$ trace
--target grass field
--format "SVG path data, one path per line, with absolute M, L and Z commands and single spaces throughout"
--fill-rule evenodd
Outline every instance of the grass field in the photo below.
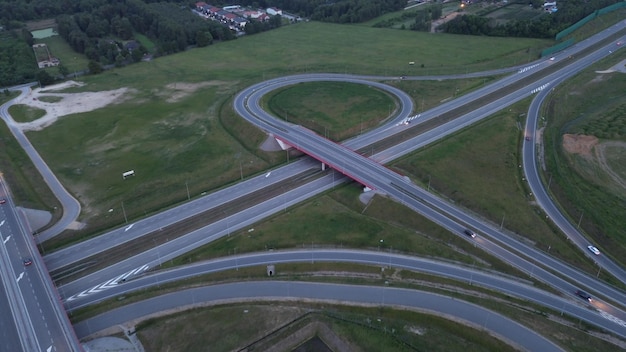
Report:
M 606 14 L 599 16 L 594 20 L 587 23 L 580 28 L 569 35 L 563 38 L 564 41 L 572 38 L 578 41 L 584 40 L 586 38 L 607 28 L 625 18 L 626 18 L 626 9 L 623 8 Z
M 2 105 L 12 99 L 18 96 L 18 93 L 7 90 L 6 91 L 2 91 L 0 95 L 0 105 Z
M 13 106 L 9 107 L 8 111 L 16 122 L 28 122 L 33 121 L 45 115 L 46 111 L 44 110 L 27 106 L 27 105 L 18 104 Z
M 550 190 L 575 224 L 580 220 L 580 225 L 595 244 L 615 261 L 625 264 L 626 252 L 626 235 L 623 230 L 626 226 L 626 198 L 609 183 L 604 172 L 597 163 L 590 163 L 576 155 L 566 152 L 563 148 L 563 133 L 583 133 L 599 137 L 601 142 L 625 142 L 626 136 L 623 132 L 623 93 L 626 89 L 626 75 L 621 73 L 599 74 L 594 70 L 603 70 L 626 58 L 626 53 L 619 51 L 616 56 L 611 56 L 558 87 L 547 103 L 544 113 L 547 119 L 547 127 L 545 132 L 546 160 L 548 171 L 543 175 L 545 179 L 552 179 Z M 623 176 L 624 147 L 607 149 L 609 164 Z
M 438 62 L 440 71 L 452 69 L 464 72 L 489 66 L 505 66 L 528 58 L 527 47 L 540 48 L 550 41 L 538 40 L 507 41 L 496 38 L 472 38 L 444 35 L 433 37 L 423 33 L 406 33 L 390 35 L 386 30 L 317 23 L 302 23 L 277 30 L 118 69 L 100 75 L 83 77 L 87 86 L 66 91 L 84 90 L 95 91 L 123 87 L 130 87 L 134 92 L 126 102 L 90 113 L 78 114 L 61 120 L 43 131 L 29 133 L 29 137 L 63 182 L 85 207 L 81 218 L 89 224 L 83 231 L 97 231 L 124 220 L 120 210 L 122 202 L 129 218 L 142 216 L 187 198 L 186 187 L 195 195 L 238 180 L 240 162 L 245 175 L 253 174 L 284 160 L 273 155 L 255 150 L 264 136 L 233 114 L 229 99 L 234 93 L 253 82 L 285 74 L 318 71 L 385 73 L 400 72 L 400 68 L 393 68 L 394 62 L 403 68 L 407 67 L 408 58 L 398 59 L 405 53 L 420 53 L 426 66 L 411 74 L 434 73 Z M 137 172 L 137 177 L 123 181 L 120 174 L 132 168 Z M 169 96 L 183 96 L 174 102 Z M 496 48 L 487 53 L 483 50 L 489 47 Z M 332 42 L 326 40 L 331 36 L 337 40 Z
M 299 124 L 337 141 L 344 140 L 372 127 L 377 125 L 388 117 L 395 109 L 397 104 L 394 99 L 384 92 L 365 85 L 336 82 L 311 82 L 275 91 L 265 97 L 270 112 L 293 123 Z
M 210 341 L 213 351 L 229 351 L 244 347 L 245 345 L 276 331 L 279 336 L 272 336 L 271 340 L 280 341 L 314 321 L 325 325 L 352 345 L 362 351 L 380 351 L 384 350 L 401 351 L 452 351 L 462 349 L 466 351 L 515 351 L 511 347 L 485 333 L 439 317 L 415 312 L 374 308 L 358 309 L 347 307 L 330 306 L 326 308 L 322 305 L 310 304 L 298 304 L 280 305 L 269 303 L 251 303 L 244 305 L 233 305 L 219 306 L 210 310 L 196 309 L 175 315 L 167 319 L 147 321 L 137 329 L 139 335 L 147 350 L 160 351 L 176 346 L 178 351 L 198 351 Z M 260 350 L 261 346 L 268 348 L 262 341 L 253 345 L 250 350 Z M 177 326 L 178 332 L 172 340 L 171 325 Z M 283 331 L 278 329 L 286 324 Z M 219 324 L 205 322 L 221 322 Z
M 437 258 L 495 270 L 513 275 L 524 275 L 497 259 L 486 255 L 470 243 L 452 234 L 412 211 L 384 197 L 375 197 L 367 207 L 359 201 L 360 187 L 352 184 L 293 208 L 255 226 L 253 232 L 249 232 L 245 229 L 188 253 L 172 261 L 170 265 L 179 265 L 234 254 L 278 249 L 322 247 L 337 248 L 355 248 L 397 252 Z
M 63 66 L 67 68 L 70 75 L 87 69 L 88 62 L 89 60 L 82 54 L 76 53 L 60 35 L 54 35 L 46 38 L 36 39 L 34 43 L 46 43 L 53 56 L 58 58 Z M 53 77 L 59 75 L 59 71 L 58 66 L 44 69 Z

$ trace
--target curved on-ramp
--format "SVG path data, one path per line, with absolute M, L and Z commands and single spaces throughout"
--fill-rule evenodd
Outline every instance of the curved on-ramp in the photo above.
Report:
M 165 310 L 177 309 L 183 306 L 189 306 L 237 302 L 249 299 L 279 301 L 308 299 L 313 301 L 352 305 L 357 304 L 376 307 L 383 306 L 398 307 L 417 310 L 450 318 L 478 329 L 484 330 L 515 347 L 530 351 L 540 351 L 544 352 L 563 351 L 560 347 L 545 337 L 498 313 L 465 301 L 429 292 L 397 288 L 302 282 L 261 281 L 234 283 L 201 287 L 171 293 L 131 304 L 83 321 L 75 325 L 76 333 L 81 339 L 96 332 L 153 315 Z
M 17 97 L 0 106 L 0 116 L 5 122 L 16 139 L 33 163 L 50 189 L 62 205 L 62 216 L 57 222 L 47 229 L 38 234 L 35 238 L 36 242 L 40 243 L 57 235 L 67 228 L 73 222 L 78 218 L 81 210 L 81 204 L 68 192 L 32 145 L 23 132 L 17 125 L 8 112 L 8 108 L 29 93 L 33 84 L 12 87 L 10 90 L 20 92 L 20 96 Z

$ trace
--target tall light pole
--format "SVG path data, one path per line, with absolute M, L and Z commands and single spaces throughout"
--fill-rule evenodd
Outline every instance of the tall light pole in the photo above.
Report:
M 123 201 L 122 200 L 121 205 L 122 208 L 125 221 L 125 223 L 128 223 L 127 217 L 126 215 Z

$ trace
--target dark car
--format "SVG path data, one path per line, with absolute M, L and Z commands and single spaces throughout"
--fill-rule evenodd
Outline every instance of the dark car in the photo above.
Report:
M 590 302 L 592 301 L 592 297 L 584 291 L 578 290 L 576 291 L 576 295 L 577 295 L 582 298 Z
M 468 229 L 467 229 L 463 231 L 465 232 L 464 233 L 469 236 L 473 238 L 477 237 L 476 236 L 476 233 Z
M 23 264 L 24 262 L 24 266 L 28 266 L 32 265 L 32 260 L 29 258 L 25 259 L 24 258 Z

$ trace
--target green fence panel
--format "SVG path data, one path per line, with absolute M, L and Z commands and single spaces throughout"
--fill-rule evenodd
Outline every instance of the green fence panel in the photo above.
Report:
M 570 34 L 574 31 L 578 29 L 588 22 L 597 17 L 599 11 L 594 11 L 593 13 L 587 16 L 569 27 L 558 33 L 557 34 L 555 38 L 557 41 Z
M 617 10 L 622 8 L 626 8 L 626 1 L 621 1 L 623 2 L 616 3 L 612 5 L 606 7 L 602 9 L 598 10 L 598 14 L 601 15 Z
M 574 44 L 575 40 L 571 38 L 566 41 L 557 44 L 551 47 L 544 49 L 541 53 L 541 57 L 549 56 L 570 46 Z

